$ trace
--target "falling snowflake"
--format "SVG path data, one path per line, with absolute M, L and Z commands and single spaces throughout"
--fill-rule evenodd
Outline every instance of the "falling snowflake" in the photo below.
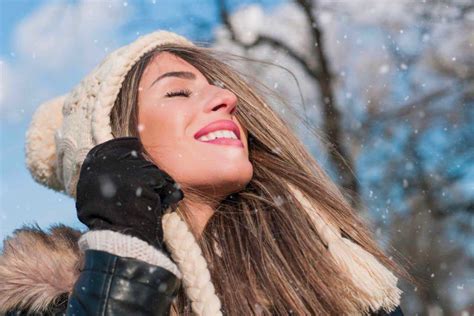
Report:
M 279 194 L 274 200 L 276 205 L 279 206 L 283 205 L 284 201 L 284 200 Z
M 403 179 L 403 187 L 406 188 L 407 188 L 409 184 L 408 185 L 408 180 L 407 179 Z
M 109 198 L 113 197 L 116 193 L 117 190 L 115 185 L 112 181 L 108 176 L 101 176 L 97 179 L 99 180 L 101 193 L 105 198 Z
M 165 284 L 164 282 L 160 284 L 158 288 L 158 291 L 161 292 L 165 292 L 167 288 L 168 287 L 166 283 Z

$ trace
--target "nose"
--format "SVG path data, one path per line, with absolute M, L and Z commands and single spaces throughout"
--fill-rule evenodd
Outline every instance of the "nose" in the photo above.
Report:
M 214 86 L 215 91 L 210 102 L 206 106 L 206 112 L 215 111 L 224 111 L 232 115 L 236 109 L 238 99 L 236 95 L 230 90 Z

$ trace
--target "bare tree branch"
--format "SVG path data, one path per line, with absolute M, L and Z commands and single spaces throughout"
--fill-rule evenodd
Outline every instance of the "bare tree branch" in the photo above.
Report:
M 342 116 L 337 106 L 333 90 L 334 83 L 332 74 L 329 61 L 325 53 L 325 46 L 321 29 L 318 22 L 313 14 L 314 9 L 312 1 L 306 0 L 297 0 L 297 2 L 302 8 L 306 16 L 311 27 L 311 33 L 315 45 L 313 45 L 319 66 L 319 72 L 314 75 L 319 87 L 324 116 L 324 131 L 328 138 L 334 149 L 329 151 L 333 163 L 339 175 L 343 176 L 342 185 L 351 192 L 352 197 L 356 199 L 359 192 L 359 185 L 353 171 L 354 162 L 352 157 L 345 148 L 343 139 Z
M 245 49 L 249 49 L 263 44 L 267 44 L 273 47 L 281 50 L 288 54 L 290 57 L 300 64 L 300 65 L 307 74 L 312 77 L 316 77 L 318 70 L 314 67 L 307 63 L 305 59 L 301 56 L 293 49 L 285 43 L 277 39 L 273 38 L 263 35 L 258 35 L 257 39 L 252 43 L 248 44 L 243 42 L 239 40 L 231 23 L 227 9 L 226 10 L 225 0 L 218 0 L 220 11 L 220 15 L 223 22 L 226 27 L 230 33 L 232 41 L 233 41 Z
M 366 120 L 362 125 L 362 129 L 366 129 L 371 124 L 375 122 L 379 122 L 382 120 L 388 121 L 389 120 L 398 120 L 401 118 L 413 115 L 413 111 L 420 111 L 420 109 L 428 107 L 432 101 L 444 96 L 449 92 L 449 88 L 442 88 L 431 92 L 412 101 L 405 104 L 394 110 L 374 113 L 372 112 Z
M 345 148 L 343 139 L 342 116 L 336 104 L 333 89 L 333 77 L 329 68 L 329 61 L 325 54 L 324 48 L 325 46 L 322 39 L 323 35 L 315 18 L 312 13 L 313 9 L 313 4 L 309 1 L 299 0 L 297 2 L 302 8 L 308 20 L 311 30 L 312 41 L 316 50 L 314 55 L 316 67 L 312 66 L 305 58 L 283 42 L 277 39 L 262 35 L 259 35 L 254 43 L 250 44 L 242 43 L 238 38 L 231 24 L 226 6 L 225 0 L 218 0 L 220 11 L 220 15 L 224 24 L 230 32 L 232 40 L 247 49 L 263 44 L 267 44 L 284 51 L 295 61 L 299 63 L 303 69 L 310 77 L 314 79 L 320 92 L 320 103 L 323 109 L 323 130 L 328 142 L 327 149 L 332 164 L 340 178 L 341 185 L 346 189 L 351 196 L 351 200 L 356 206 L 359 202 L 358 196 L 359 190 L 359 186 L 353 171 L 353 159 L 349 153 Z

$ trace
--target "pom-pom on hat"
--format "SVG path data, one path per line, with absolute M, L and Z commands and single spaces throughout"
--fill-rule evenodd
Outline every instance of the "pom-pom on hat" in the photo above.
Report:
M 163 44 L 177 44 L 195 46 L 190 41 L 179 35 L 166 31 L 157 31 L 140 37 L 135 41 L 112 52 L 68 94 L 55 98 L 40 105 L 34 114 L 26 136 L 26 164 L 34 179 L 38 182 L 54 190 L 63 192 L 75 199 L 76 193 L 76 186 L 81 166 L 88 152 L 95 146 L 113 138 L 110 123 L 110 113 L 125 77 L 134 64 L 146 53 Z

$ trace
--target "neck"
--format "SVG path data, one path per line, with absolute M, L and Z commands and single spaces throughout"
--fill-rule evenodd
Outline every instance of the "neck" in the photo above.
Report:
M 211 203 L 208 201 L 204 201 L 190 197 L 189 197 L 183 201 L 185 211 L 189 217 L 191 225 L 190 229 L 194 232 L 195 236 L 201 236 L 202 233 L 207 223 L 211 217 L 214 213 L 217 207 L 217 203 Z

